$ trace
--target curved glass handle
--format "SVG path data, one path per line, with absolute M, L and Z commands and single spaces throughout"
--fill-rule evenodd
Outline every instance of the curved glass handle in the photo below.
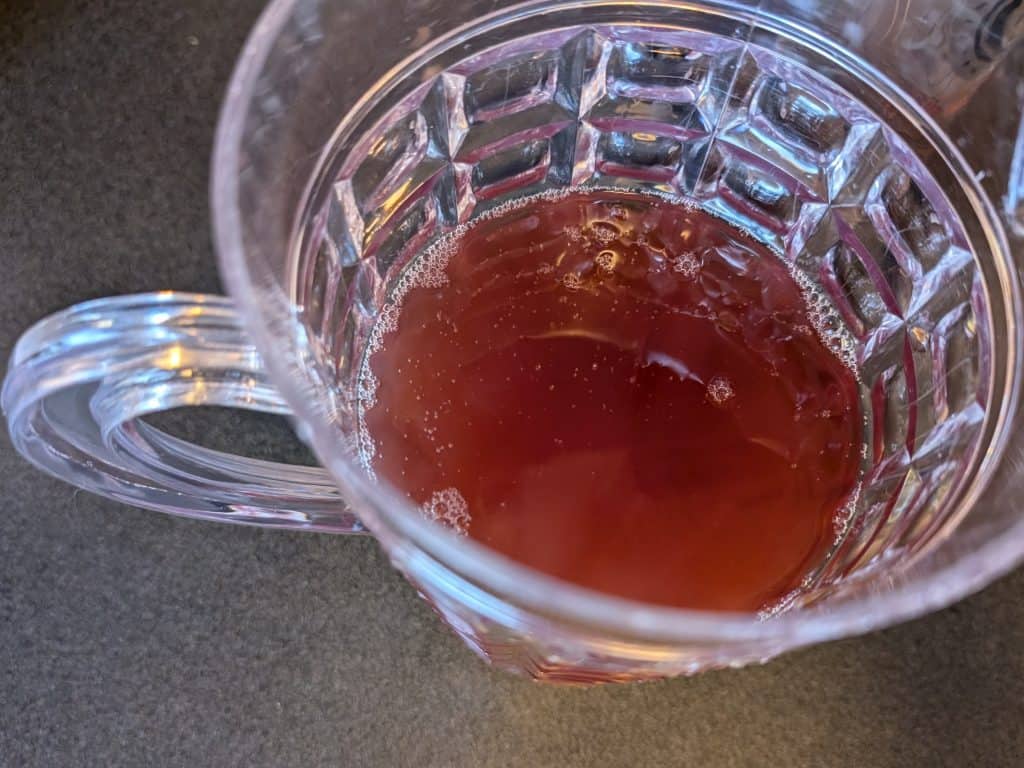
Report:
M 230 301 L 224 297 L 170 292 L 161 292 L 95 300 L 80 304 L 42 320 L 23 335 L 15 347 L 1 395 L 14 447 L 34 464 L 58 478 L 122 502 L 193 517 L 270 526 L 354 533 L 363 530 L 325 469 L 261 461 L 203 448 L 166 434 L 141 420 L 140 416 L 182 406 L 218 405 L 286 415 L 290 411 L 266 376 L 262 362 L 242 328 Z

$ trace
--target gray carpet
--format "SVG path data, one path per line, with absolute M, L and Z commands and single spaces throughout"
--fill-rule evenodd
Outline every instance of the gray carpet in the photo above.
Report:
M 179 520 L 110 503 L 46 478 L 22 463 L 0 437 L 0 766 L 639 766 L 873 766 L 1020 766 L 1024 758 L 1024 571 L 949 610 L 898 628 L 792 654 L 762 667 L 647 685 L 578 690 L 543 687 L 490 671 L 463 649 L 387 564 L 372 540 L 270 532 Z M 218 102 L 237 51 L 261 4 L 256 0 L 100 0 L 15 2 L 0 3 L 0 351 L 5 359 L 19 331 L 41 315 L 86 298 L 158 288 L 218 291 L 206 203 L 208 159 Z M 266 448 L 268 431 L 241 420 L 223 424 L 252 453 Z

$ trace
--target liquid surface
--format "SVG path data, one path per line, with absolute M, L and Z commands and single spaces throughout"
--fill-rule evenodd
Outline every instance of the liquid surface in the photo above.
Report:
M 536 200 L 487 218 L 429 252 L 413 267 L 375 333 L 364 370 L 363 433 L 371 469 L 403 491 L 429 515 L 532 568 L 595 590 L 652 603 L 700 609 L 753 611 L 764 608 L 791 592 L 826 555 L 834 539 L 836 516 L 855 491 L 861 432 L 856 376 L 816 331 L 816 318 L 786 266 L 774 253 L 717 219 L 674 202 L 630 193 L 589 191 Z

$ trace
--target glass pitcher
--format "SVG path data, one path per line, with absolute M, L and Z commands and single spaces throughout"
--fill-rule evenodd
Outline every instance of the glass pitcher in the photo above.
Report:
M 795 647 L 878 628 L 947 605 L 1008 571 L 1024 556 L 1024 515 L 1019 511 L 1024 427 L 1019 401 L 1022 306 L 1017 261 L 1024 258 L 1023 9 L 1013 0 L 875 2 L 542 0 L 516 5 L 475 0 L 404 0 L 397 18 L 367 0 L 273 0 L 244 47 L 224 102 L 213 157 L 212 208 L 221 272 L 232 298 L 165 292 L 86 302 L 45 319 L 26 332 L 12 354 L 2 400 L 15 447 L 38 467 L 91 491 L 140 506 L 205 519 L 327 532 L 372 532 L 397 566 L 474 651 L 498 667 L 542 679 L 579 683 L 651 679 L 765 660 Z M 441 235 L 510 199 L 569 185 L 612 186 L 682 195 L 776 248 L 829 297 L 855 341 L 865 410 L 863 488 L 840 543 L 803 591 L 771 615 L 704 612 L 647 605 L 592 592 L 539 574 L 427 520 L 395 489 L 369 478 L 358 456 L 359 370 L 377 314 L 410 260 Z M 299 436 L 314 448 L 323 469 L 268 463 L 201 448 L 157 430 L 142 418 L 165 409 L 212 404 L 289 415 Z

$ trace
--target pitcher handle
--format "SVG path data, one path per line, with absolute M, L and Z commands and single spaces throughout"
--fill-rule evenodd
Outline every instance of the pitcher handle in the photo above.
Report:
M 175 514 L 221 521 L 338 532 L 360 532 L 362 528 L 325 469 L 256 460 L 200 447 L 154 428 L 139 417 L 182 406 L 217 405 L 277 414 L 289 413 L 240 323 L 229 298 L 172 291 L 101 299 L 79 304 L 40 321 L 20 338 L 14 349 L 0 399 L 16 449 L 38 467 L 59 478 L 116 500 Z

